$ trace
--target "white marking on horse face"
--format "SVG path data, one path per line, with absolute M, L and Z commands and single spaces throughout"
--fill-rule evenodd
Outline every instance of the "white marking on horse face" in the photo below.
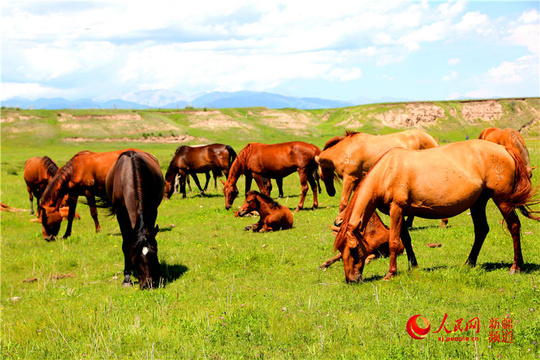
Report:
M 143 247 L 142 252 L 142 254 L 146 256 L 149 251 L 148 247 Z

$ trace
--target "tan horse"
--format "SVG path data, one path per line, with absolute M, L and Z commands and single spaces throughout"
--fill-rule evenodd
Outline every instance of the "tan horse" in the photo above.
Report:
M 390 266 L 385 280 L 392 278 L 397 272 L 396 256 L 400 241 L 400 237 L 407 252 L 408 260 L 413 267 L 417 267 L 417 261 L 411 245 L 411 239 L 407 228 L 403 224 L 404 216 L 409 215 L 435 219 L 455 216 L 470 208 L 476 239 L 466 263 L 474 266 L 484 240 L 489 230 L 485 208 L 489 199 L 493 199 L 505 219 L 514 243 L 514 261 L 510 273 L 519 272 L 523 262 L 520 240 L 520 222 L 516 212 L 516 208 L 529 219 L 540 220 L 528 206 L 539 203 L 533 200 L 534 192 L 525 165 L 519 153 L 512 148 L 507 148 L 482 140 L 471 140 L 422 151 L 402 149 L 393 149 L 383 156 L 367 175 L 356 191 L 345 212 L 343 222 L 334 243 L 334 248 L 342 253 L 346 278 L 347 282 L 356 282 L 362 275 L 365 257 L 365 239 L 358 239 L 353 232 L 364 233 L 368 221 L 376 208 L 390 215 Z
M 340 223 L 345 208 L 353 191 L 365 175 L 385 152 L 393 148 L 400 147 L 419 150 L 437 147 L 438 143 L 433 137 L 422 131 L 414 129 L 392 134 L 378 136 L 357 132 L 347 132 L 344 137 L 335 137 L 327 142 L 323 150 L 316 160 L 319 164 L 320 176 L 326 186 L 328 195 L 334 196 L 336 192 L 334 185 L 334 179 L 336 175 L 343 180 L 343 188 L 339 208 L 340 215 L 336 220 L 336 224 Z
M 82 151 L 73 156 L 56 174 L 45 189 L 38 212 L 42 225 L 42 232 L 45 239 L 49 241 L 55 239 L 59 232 L 62 216 L 59 212 L 60 206 L 65 195 L 69 196 L 67 203 L 69 208 L 68 219 L 68 224 L 63 238 L 70 237 L 78 197 L 84 195 L 87 199 L 91 215 L 95 223 L 96 231 L 100 231 L 101 228 L 98 219 L 95 198 L 96 195 L 101 195 L 105 193 L 105 181 L 109 170 L 121 153 L 128 150 L 136 150 L 134 149 L 127 149 L 109 152 L 99 153 L 87 151 Z
M 260 220 L 256 223 L 248 226 L 243 230 L 251 230 L 261 232 L 265 232 L 291 229 L 293 225 L 293 214 L 287 207 L 279 204 L 269 197 L 256 191 L 249 191 L 246 195 L 246 199 L 244 203 L 238 211 L 238 216 L 243 216 L 255 211 L 259 212 Z
M 502 129 L 493 127 L 483 130 L 480 135 L 479 139 L 490 141 L 501 145 L 507 147 L 512 147 L 516 149 L 520 154 L 526 165 L 526 167 L 530 177 L 532 177 L 532 170 L 537 167 L 531 167 L 529 153 L 524 140 L 522 136 L 515 130 L 510 128 Z
M 47 156 L 42 157 L 32 157 L 25 162 L 24 169 L 24 179 L 27 186 L 27 190 L 29 194 L 29 198 L 31 206 L 31 214 L 34 214 L 33 202 L 33 198 L 36 197 L 36 205 L 39 205 L 43 193 L 49 182 L 54 176 L 58 170 L 58 166 L 52 159 Z

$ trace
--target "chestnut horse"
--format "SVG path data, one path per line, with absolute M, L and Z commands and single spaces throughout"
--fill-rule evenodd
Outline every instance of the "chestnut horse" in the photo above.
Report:
M 155 237 L 159 229 L 155 224 L 159 206 L 163 198 L 164 188 L 164 179 L 157 159 L 148 153 L 131 151 L 122 152 L 108 173 L 105 184 L 108 202 L 112 212 L 116 215 L 122 235 L 123 241 L 122 248 L 125 262 L 123 286 L 133 286 L 130 276 L 132 269 L 136 269 L 141 289 L 148 288 L 154 288 L 159 285 L 160 269 L 157 253 L 158 249 Z
M 165 190 L 164 197 L 170 199 L 174 191 L 174 181 L 177 174 L 180 175 L 180 191 L 183 197 L 186 197 L 186 179 L 189 174 L 192 177 L 199 189 L 203 195 L 207 188 L 210 179 L 209 172 L 212 171 L 215 177 L 221 175 L 222 171 L 227 177 L 231 165 L 236 157 L 236 153 L 230 145 L 216 144 L 201 146 L 182 146 L 178 147 L 171 161 L 165 176 Z M 196 173 L 207 173 L 207 180 L 204 189 L 201 186 L 197 177 Z
M 407 228 L 403 224 L 404 216 L 411 215 L 434 219 L 455 216 L 469 209 L 473 220 L 475 237 L 474 244 L 467 260 L 470 265 L 476 265 L 478 255 L 489 229 L 486 217 L 486 205 L 489 199 L 493 200 L 505 219 L 514 244 L 514 261 L 509 273 L 519 272 L 523 262 L 520 240 L 520 222 L 515 209 L 528 218 L 540 221 L 530 206 L 539 203 L 533 199 L 535 191 L 532 187 L 525 164 L 517 150 L 482 140 L 469 140 L 426 150 L 392 149 L 379 160 L 357 188 L 354 195 L 345 212 L 343 222 L 335 239 L 334 248 L 342 252 L 346 282 L 356 282 L 362 275 L 366 243 L 364 238 L 358 239 L 353 232 L 364 233 L 369 220 L 376 208 L 390 215 L 390 266 L 384 280 L 392 278 L 397 272 L 396 256 L 401 237 L 410 265 L 416 267 L 417 261 L 411 245 L 411 239 Z
M 438 142 L 430 135 L 422 131 L 416 129 L 385 135 L 373 135 L 357 132 L 346 132 L 345 136 L 332 138 L 326 144 L 323 151 L 316 159 L 319 165 L 320 176 L 326 187 L 329 196 L 334 196 L 336 192 L 333 181 L 336 176 L 343 179 L 343 188 L 339 208 L 340 214 L 335 224 L 339 224 L 344 210 L 353 191 L 364 176 L 381 156 L 389 150 L 396 147 L 401 147 L 411 149 L 426 149 L 438 146 Z
M 390 253 L 389 248 L 389 243 L 390 233 L 389 229 L 382 221 L 376 210 L 369 220 L 363 235 L 366 241 L 360 244 L 365 247 L 361 250 L 367 254 L 365 265 L 372 259 L 378 257 L 388 257 Z M 322 269 L 326 269 L 334 263 L 342 258 L 341 252 L 323 263 L 319 268 Z M 398 255 L 403 253 L 404 249 L 403 245 L 400 241 L 397 251 Z M 352 233 L 358 240 L 362 239 L 362 235 L 356 230 Z M 332 229 L 335 236 L 340 228 L 333 226 Z
M 494 127 L 485 129 L 480 133 L 479 139 L 490 141 L 501 145 L 507 147 L 512 147 L 516 149 L 520 153 L 525 164 L 530 177 L 532 177 L 532 171 L 535 167 L 531 167 L 529 153 L 524 140 L 522 136 L 515 130 L 510 128 L 502 129 Z
M 251 143 L 247 145 L 239 152 L 238 156 L 232 165 L 226 182 L 224 182 L 225 208 L 230 209 L 234 200 L 238 194 L 238 190 L 236 184 L 239 178 L 243 174 L 252 174 L 261 192 L 267 190 L 262 178 L 283 178 L 297 171 L 299 174 L 302 191 L 301 199 L 295 211 L 302 209 L 308 189 L 308 182 L 312 189 L 314 198 L 313 208 L 318 208 L 317 191 L 317 186 L 314 176 L 317 166 L 315 161 L 315 157 L 320 154 L 320 149 L 314 145 L 299 141 L 271 144 Z M 247 184 L 249 179 L 245 179 Z
M 249 191 L 246 195 L 246 199 L 244 203 L 238 211 L 238 216 L 243 216 L 255 211 L 259 212 L 260 220 L 256 223 L 245 227 L 244 230 L 251 230 L 261 232 L 265 232 L 291 229 L 293 225 L 293 213 L 285 206 L 281 205 L 268 196 L 255 191 Z
M 105 190 L 105 181 L 108 171 L 121 153 L 128 150 L 136 150 L 134 149 L 128 149 L 109 152 L 99 153 L 88 151 L 82 151 L 74 155 L 56 174 L 46 187 L 38 210 L 38 214 L 41 220 L 43 236 L 47 241 L 55 240 L 59 232 L 62 219 L 59 209 L 63 198 L 68 194 L 68 199 L 67 204 L 69 208 L 68 219 L 68 224 L 64 236 L 65 239 L 71 235 L 73 219 L 75 215 L 76 206 L 78 197 L 84 195 L 87 199 L 91 215 L 95 223 L 96 231 L 100 231 L 101 228 L 98 219 L 95 198 L 96 195 L 104 194 Z
M 24 179 L 27 186 L 27 190 L 29 194 L 29 198 L 31 206 L 31 214 L 34 214 L 33 202 L 33 198 L 36 197 L 36 205 L 39 205 L 43 193 L 49 182 L 58 171 L 58 166 L 52 159 L 47 156 L 42 157 L 32 157 L 25 162 L 24 169 Z

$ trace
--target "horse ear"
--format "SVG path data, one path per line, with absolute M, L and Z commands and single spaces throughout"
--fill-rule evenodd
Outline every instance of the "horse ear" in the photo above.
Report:
M 315 159 L 316 163 L 320 165 L 319 156 L 315 156 Z

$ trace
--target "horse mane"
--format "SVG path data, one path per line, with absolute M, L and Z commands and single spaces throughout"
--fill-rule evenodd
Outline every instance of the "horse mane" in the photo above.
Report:
M 247 193 L 246 194 L 246 198 L 251 195 L 254 195 L 261 199 L 261 200 L 269 205 L 272 209 L 276 209 L 281 208 L 281 205 L 270 197 L 257 191 L 253 190 L 252 190 Z
M 56 201 L 58 206 L 61 200 L 67 191 L 67 188 L 72 175 L 73 175 L 74 163 L 77 157 L 84 152 L 79 152 L 72 157 L 63 167 L 58 170 L 54 176 L 49 182 L 42 196 L 41 203 L 53 202 Z
M 356 135 L 357 134 L 361 132 L 347 130 L 344 136 L 336 136 L 327 141 L 323 149 L 323 151 L 327 149 L 332 147 L 344 139 L 350 136 Z
M 49 157 L 48 156 L 44 156 L 41 160 L 41 161 L 47 172 L 50 177 L 54 177 L 58 171 L 59 168 L 57 164 Z
M 235 158 L 233 162 L 230 166 L 229 173 L 227 181 L 234 176 L 237 179 L 243 173 L 247 160 L 251 154 L 253 144 L 249 143 L 241 150 Z
M 236 152 L 235 151 L 231 146 L 227 145 L 225 145 L 226 148 L 229 154 L 229 168 L 231 167 L 233 163 L 237 156 Z
M 365 177 L 357 186 L 354 191 L 353 195 L 350 200 L 345 210 L 341 224 L 338 232 L 335 239 L 334 246 L 334 251 L 341 249 L 346 240 L 346 235 L 349 221 L 352 215 L 354 204 L 360 193 L 359 188 L 364 183 Z
M 174 156 L 173 157 L 173 158 L 176 157 L 183 148 L 187 147 L 187 145 L 182 145 L 180 146 L 176 149 Z

